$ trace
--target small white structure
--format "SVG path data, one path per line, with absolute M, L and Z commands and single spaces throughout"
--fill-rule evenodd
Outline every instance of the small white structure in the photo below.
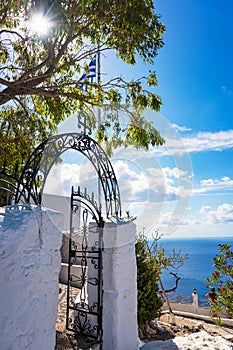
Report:
M 0 276 L 1 289 L 0 294 L 0 348 L 4 350 L 36 350 L 41 349 L 50 350 L 54 349 L 56 332 L 55 327 L 57 315 L 58 299 L 59 287 L 58 278 L 60 267 L 60 248 L 62 240 L 61 230 L 57 229 L 62 226 L 63 219 L 61 214 L 51 211 L 46 212 L 38 208 L 19 206 L 7 207 L 3 219 L 0 223 L 0 259 L 1 263 Z

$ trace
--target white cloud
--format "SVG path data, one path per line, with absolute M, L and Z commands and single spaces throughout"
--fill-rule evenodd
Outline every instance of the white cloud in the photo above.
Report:
M 166 168 L 163 168 L 163 174 L 164 172 L 165 176 L 170 177 L 179 178 L 180 174 L 179 173 L 179 169 L 176 167 L 172 168 L 168 167 L 164 167 Z
M 81 164 L 71 163 L 62 163 L 54 165 L 51 170 L 46 180 L 44 192 L 47 193 L 56 194 L 66 196 L 70 196 L 71 191 L 71 187 L 77 188 L 79 185 L 82 191 L 86 186 L 89 190 L 89 192 L 92 192 L 94 187 L 96 176 L 94 169 L 90 163 L 86 162 Z
M 231 177 L 225 176 L 223 176 L 220 180 L 216 179 L 213 179 L 201 180 L 201 186 L 205 187 L 214 186 L 225 186 L 230 187 L 233 185 L 233 180 L 229 178 Z
M 216 192 L 228 190 L 226 191 L 232 191 L 233 187 L 233 179 L 227 176 L 224 176 L 220 179 L 214 179 L 210 178 L 208 179 L 204 179 L 200 181 L 200 187 L 195 189 L 194 188 L 194 193 L 206 193 L 215 191 Z
M 186 210 L 191 193 L 190 190 L 190 184 L 184 179 L 189 176 L 184 170 L 180 170 L 176 167 L 158 167 L 147 168 L 145 164 L 144 168 L 135 161 L 129 160 L 129 161 L 117 159 L 113 164 L 115 173 L 117 178 L 121 196 L 123 215 L 127 209 L 134 215 L 138 216 L 138 221 L 142 228 L 144 226 L 150 227 L 157 224 L 164 213 L 164 208 L 170 203 L 174 210 L 168 210 L 168 218 L 165 220 L 172 229 L 178 225 Z M 97 197 L 97 176 L 91 164 L 87 163 L 82 164 L 68 163 L 55 164 L 52 168 L 46 182 L 45 193 L 59 194 L 65 196 L 70 196 L 71 186 L 78 187 L 79 185 L 82 191 L 86 186 L 88 193 L 94 192 Z
M 127 162 L 119 160 L 114 163 L 114 169 L 123 199 L 128 202 L 147 201 L 157 201 L 174 200 L 185 195 L 184 188 L 181 183 L 183 178 L 187 176 L 186 172 L 180 170 L 176 167 L 172 168 L 168 167 L 162 168 L 144 168 L 138 167 L 136 162 Z M 97 176 L 92 166 L 87 163 L 83 164 L 61 163 L 53 166 L 46 181 L 45 192 L 69 196 L 70 192 L 71 186 L 85 188 L 83 187 L 92 188 L 96 185 L 96 181 Z
M 213 209 L 209 206 L 203 206 L 200 210 L 200 214 L 202 214 L 209 223 L 213 223 L 216 224 L 233 222 L 233 205 L 228 203 L 224 203 L 220 205 L 219 205 L 217 209 Z
M 114 163 L 114 169 L 116 176 L 120 189 L 122 199 L 128 202 L 137 201 L 141 199 L 142 201 L 147 200 L 149 188 L 148 178 L 145 174 L 141 169 L 137 167 L 136 163 L 130 163 L 120 160 L 119 160 Z
M 176 124 L 171 124 L 172 127 L 178 131 L 181 132 L 191 131 L 192 129 L 185 126 L 180 126 Z
M 198 132 L 195 136 L 185 137 L 184 136 L 183 141 L 188 152 L 192 152 L 215 151 L 222 151 L 227 149 L 231 149 L 233 146 L 233 130 L 226 130 L 228 131 L 210 132 Z
M 77 187 L 78 185 L 83 190 L 86 186 L 89 193 L 93 191 L 97 193 L 97 174 L 92 165 L 88 162 L 81 163 L 83 164 L 65 163 L 57 164 L 53 166 L 46 181 L 45 192 L 49 193 L 58 194 L 66 196 L 70 195 L 71 186 Z M 148 194 L 149 188 L 148 179 L 144 172 L 140 169 L 131 169 L 128 163 L 121 161 L 114 162 L 114 170 L 120 187 L 120 191 L 123 197 L 125 197 L 127 201 L 136 201 L 140 198 L 146 200 L 148 199 Z
M 168 156 L 174 157 L 191 153 L 203 152 L 212 151 L 222 151 L 227 150 L 233 148 L 233 130 L 225 130 L 227 131 L 211 132 L 197 132 L 199 133 L 184 136 L 176 135 L 169 133 L 167 135 L 163 135 L 166 140 L 166 145 L 158 148 L 154 148 L 153 152 L 157 154 L 157 156 Z
M 163 213 L 162 214 L 159 219 L 158 223 L 160 224 L 158 225 L 172 225 L 176 227 L 181 226 L 194 225 L 202 223 L 200 221 L 200 220 L 195 217 L 192 216 L 186 217 L 185 216 L 181 218 L 180 215 L 175 215 L 174 212 L 168 211 L 167 211 Z
M 175 167 L 171 168 L 170 167 L 160 168 L 143 168 L 145 169 L 138 168 L 136 162 L 130 162 L 135 166 L 135 170 L 125 161 L 117 161 L 114 165 L 116 176 L 118 180 L 123 199 L 125 198 L 129 201 L 156 202 L 172 201 L 177 200 L 182 197 L 190 196 L 191 190 L 190 182 L 185 180 L 188 176 L 188 173 Z
M 191 195 L 192 181 L 192 170 L 189 162 L 183 162 L 183 159 L 177 161 L 177 163 L 171 162 L 175 166 L 163 167 L 159 158 L 154 155 L 154 153 L 150 151 L 138 150 L 128 148 L 126 149 L 119 149 L 117 153 L 114 156 L 112 162 L 119 184 L 119 185 L 123 200 L 126 196 L 129 202 L 130 197 L 133 201 L 141 201 L 160 202 L 177 200 L 182 197 Z
M 137 169 L 138 173 L 133 171 L 124 160 L 123 165 L 120 162 L 114 163 L 114 168 L 117 174 L 122 198 L 123 211 L 128 210 L 138 218 L 136 222 L 139 230 L 144 227 L 148 230 L 156 229 L 158 226 L 163 225 L 163 227 L 166 232 L 170 232 L 179 226 L 180 222 L 186 211 L 191 194 L 190 177 L 188 171 L 180 170 L 176 167 L 167 167 L 163 168 L 155 167 L 151 168 Z M 129 188 L 134 189 L 134 193 L 130 192 Z M 186 177 L 189 177 L 188 181 L 184 181 Z M 170 210 L 167 209 L 169 205 Z

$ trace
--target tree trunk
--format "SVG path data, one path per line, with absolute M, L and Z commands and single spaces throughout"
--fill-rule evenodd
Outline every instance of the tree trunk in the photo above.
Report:
M 171 324 L 174 325 L 175 325 L 175 316 L 172 310 L 168 299 L 164 288 L 163 285 L 160 275 L 159 278 L 159 282 L 162 292 L 162 294 L 167 304 L 168 308 L 171 318 Z

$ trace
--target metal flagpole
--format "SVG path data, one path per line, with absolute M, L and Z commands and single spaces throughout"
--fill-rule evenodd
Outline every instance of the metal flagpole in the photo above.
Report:
M 100 82 L 100 69 L 101 71 L 100 62 L 100 48 L 98 44 L 97 61 L 97 84 L 101 83 Z M 100 177 L 100 169 L 97 170 L 99 170 L 98 183 L 98 205 L 101 210 L 101 181 L 99 175 Z M 97 125 L 99 131 L 101 124 L 101 108 L 99 104 L 98 109 L 98 118 Z M 98 166 L 99 168 L 99 163 Z
M 98 44 L 97 62 L 97 84 L 101 83 L 100 82 L 100 68 L 101 70 L 100 65 L 100 49 Z M 99 105 L 98 107 L 98 129 L 100 128 L 101 122 L 101 110 Z

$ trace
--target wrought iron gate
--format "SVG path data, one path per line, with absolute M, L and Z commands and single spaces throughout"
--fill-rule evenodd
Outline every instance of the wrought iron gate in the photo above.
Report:
M 70 231 L 69 254 L 68 279 L 67 294 L 67 306 L 66 329 L 75 333 L 76 338 L 87 344 L 99 343 L 101 349 L 102 339 L 102 260 L 103 238 L 103 230 L 104 222 L 101 216 L 101 211 L 94 199 L 93 195 L 90 197 L 85 190 L 83 194 L 78 187 L 76 193 L 72 187 L 71 200 Z

